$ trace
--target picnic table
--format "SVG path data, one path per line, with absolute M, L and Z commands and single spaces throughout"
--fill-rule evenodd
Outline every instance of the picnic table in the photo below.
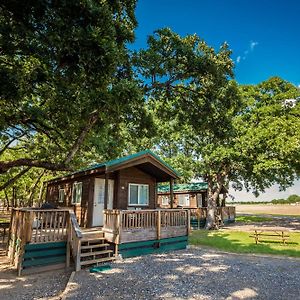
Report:
M 279 228 L 255 228 L 254 230 L 254 234 L 249 237 L 254 237 L 256 245 L 257 244 L 260 242 L 282 242 L 284 245 L 290 236 L 289 235 L 289 231 L 284 228 L 285 229 Z

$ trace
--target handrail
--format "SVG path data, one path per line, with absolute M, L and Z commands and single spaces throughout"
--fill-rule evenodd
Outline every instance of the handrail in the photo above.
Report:
M 81 231 L 74 212 L 75 211 L 69 210 L 69 228 L 68 232 L 67 251 L 67 266 L 69 266 L 70 262 L 70 254 L 71 252 L 75 263 L 76 272 L 80 270 L 80 261 L 81 245 L 82 233 Z

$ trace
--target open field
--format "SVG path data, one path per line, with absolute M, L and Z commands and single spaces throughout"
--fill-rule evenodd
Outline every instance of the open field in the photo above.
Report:
M 254 232 L 241 231 L 225 229 L 225 230 L 214 231 L 200 230 L 196 230 L 192 232 L 189 238 L 189 243 L 193 245 L 201 246 L 202 245 L 212 247 L 220 250 L 237 253 L 253 253 L 262 254 L 283 255 L 287 256 L 300 257 L 300 233 L 293 232 L 289 232 L 290 238 L 285 246 L 279 242 L 270 242 L 255 244 L 254 238 L 249 236 Z
M 265 204 L 267 205 L 259 204 L 252 204 L 250 205 L 247 204 L 243 205 L 236 205 L 236 213 L 239 214 L 260 214 L 281 215 L 295 216 L 299 215 L 300 218 L 300 205 L 277 205 Z

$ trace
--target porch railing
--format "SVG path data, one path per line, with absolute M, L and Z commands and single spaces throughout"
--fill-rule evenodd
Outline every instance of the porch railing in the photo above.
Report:
M 81 241 L 81 232 L 75 216 L 74 212 L 67 208 L 65 209 L 45 209 L 23 208 L 14 208 L 11 214 L 11 218 L 7 250 L 7 254 L 11 263 L 17 266 L 19 275 L 22 268 L 22 261 L 26 244 L 38 244 L 55 242 L 66 241 L 67 248 L 66 255 L 66 265 L 69 266 L 70 262 L 70 255 L 72 254 L 77 267 L 79 257 Z
M 236 211 L 234 206 L 227 206 L 223 207 L 217 207 L 217 216 L 218 218 L 221 223 L 232 222 L 235 220 L 236 215 Z M 193 208 L 189 209 L 190 211 L 192 222 L 197 220 L 197 223 L 196 227 L 201 228 L 207 216 L 207 208 L 205 207 L 200 207 L 198 208 Z
M 188 235 L 190 228 L 190 214 L 189 210 L 181 209 L 165 210 L 141 210 L 137 211 L 123 210 L 104 210 L 104 224 L 103 231 L 107 240 L 116 244 L 120 244 L 130 242 L 153 240 L 172 237 Z

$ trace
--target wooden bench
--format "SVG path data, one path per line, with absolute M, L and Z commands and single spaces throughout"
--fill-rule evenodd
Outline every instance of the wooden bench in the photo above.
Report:
M 255 241 L 256 245 L 257 244 L 260 242 L 275 242 L 279 241 L 283 243 L 284 244 L 286 244 L 286 242 L 289 238 L 289 236 L 288 231 L 281 229 L 276 229 L 263 228 L 259 229 L 254 229 L 254 234 L 252 235 L 250 235 L 250 237 L 254 237 Z

